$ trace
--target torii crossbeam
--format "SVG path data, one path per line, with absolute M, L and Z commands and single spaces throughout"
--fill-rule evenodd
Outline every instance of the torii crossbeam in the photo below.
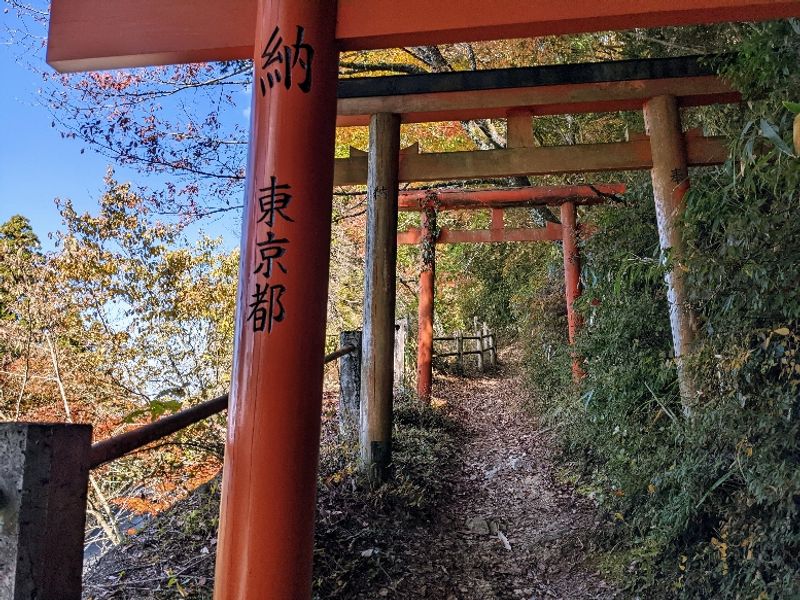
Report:
M 577 244 L 578 231 L 577 218 L 577 206 L 599 204 L 626 193 L 625 184 L 599 184 L 593 185 L 522 187 L 510 189 L 476 190 L 452 189 L 408 191 L 400 192 L 399 210 L 421 212 L 421 227 L 408 229 L 397 234 L 397 243 L 403 245 L 422 244 L 423 262 L 419 280 L 417 367 L 417 394 L 422 398 L 430 398 L 432 389 L 432 372 L 436 245 L 456 243 L 485 243 L 559 241 L 563 242 L 565 288 L 569 343 L 573 344 L 580 320 L 574 309 L 574 302 L 580 294 L 580 257 Z M 437 234 L 434 240 L 428 219 L 434 219 L 440 210 L 489 210 L 491 218 L 490 230 L 455 230 L 435 227 Z M 538 228 L 509 228 L 505 226 L 504 213 L 505 208 L 521 208 L 535 206 L 560 207 L 561 224 L 549 222 Z M 578 379 L 582 374 L 578 361 L 573 359 L 573 372 Z
M 438 0 L 434 5 L 427 0 L 339 0 L 335 20 L 337 49 L 357 50 L 576 33 L 646 27 L 785 18 L 798 15 L 798 0 L 621 0 L 553 2 L 524 0 L 495 0 L 489 7 L 484 0 Z M 255 34 L 254 27 L 262 3 L 257 0 L 121 0 L 57 0 L 52 3 L 48 63 L 63 71 L 74 71 L 219 60 L 248 59 L 261 52 L 264 41 Z
M 442 0 L 433 4 L 426 0 L 286 0 L 52 0 L 48 62 L 62 72 L 186 62 L 253 58 L 255 65 L 234 358 L 214 597 L 218 600 L 304 600 L 311 596 L 311 568 L 323 366 L 322 361 L 327 297 L 338 54 L 339 50 L 457 42 L 640 27 L 789 17 L 800 14 L 800 0 L 576 0 L 569 2 L 514 0 Z

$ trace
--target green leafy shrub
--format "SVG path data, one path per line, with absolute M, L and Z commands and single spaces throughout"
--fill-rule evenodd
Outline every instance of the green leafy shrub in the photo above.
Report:
M 550 395 L 545 403 L 551 417 L 563 425 L 566 456 L 582 466 L 582 488 L 592 490 L 615 525 L 607 544 L 623 567 L 617 570 L 629 595 L 650 598 L 800 598 L 800 322 L 800 225 L 795 215 L 800 204 L 800 164 L 791 147 L 792 118 L 783 101 L 796 99 L 800 83 L 800 27 L 795 20 L 744 27 L 738 54 L 719 66 L 744 94 L 756 94 L 727 125 L 734 158 L 722 168 L 694 172 L 684 218 L 688 297 L 697 315 L 702 333 L 686 366 L 701 394 L 690 415 L 684 413 L 676 380 L 663 277 L 665 268 L 659 257 L 651 190 L 642 180 L 631 187 L 627 204 L 594 211 L 599 232 L 584 245 L 584 293 L 579 306 L 586 322 L 576 348 L 584 358 L 587 375 L 578 391 Z M 563 374 L 541 382 L 548 375 L 539 364 L 531 364 L 538 388 L 563 384 Z

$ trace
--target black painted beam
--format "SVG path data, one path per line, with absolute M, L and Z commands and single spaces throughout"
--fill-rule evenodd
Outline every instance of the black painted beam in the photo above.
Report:
M 550 65 L 533 67 L 409 75 L 352 78 L 340 80 L 338 86 L 338 98 L 349 98 L 404 95 L 425 93 L 482 90 L 569 84 L 580 84 L 639 80 L 676 78 L 717 75 L 710 65 L 714 56 L 687 56 L 655 59 L 644 59 L 560 65 Z

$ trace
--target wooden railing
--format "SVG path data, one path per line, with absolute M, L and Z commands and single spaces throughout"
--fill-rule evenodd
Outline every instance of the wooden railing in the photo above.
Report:
M 448 342 L 455 343 L 456 351 L 437 352 L 434 347 L 434 357 L 444 358 L 449 357 L 456 357 L 459 370 L 464 371 L 464 356 L 475 355 L 477 359 L 477 367 L 483 373 L 487 366 L 492 367 L 497 365 L 496 335 L 490 331 L 486 323 L 478 324 L 477 318 L 473 318 L 473 325 L 474 332 L 470 335 L 457 330 L 451 337 L 434 337 L 433 342 Z M 474 349 L 465 349 L 465 342 L 474 342 Z
M 131 431 L 112 437 L 92 445 L 90 455 L 90 468 L 94 468 L 135 451 L 149 444 L 225 410 L 228 406 L 229 395 L 225 394 L 218 397 L 160 419 Z M 325 356 L 324 363 L 326 364 L 353 351 L 355 347 L 347 345 Z

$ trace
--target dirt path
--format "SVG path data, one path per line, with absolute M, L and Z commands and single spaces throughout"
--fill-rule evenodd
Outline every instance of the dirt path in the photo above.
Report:
M 554 475 L 552 435 L 538 429 L 536 424 L 521 408 L 524 397 L 519 379 L 513 372 L 507 371 L 493 378 L 438 378 L 434 390 L 434 401 L 445 403 L 465 434 L 457 459 L 443 476 L 448 479 L 450 492 L 433 521 L 417 531 L 403 553 L 407 575 L 397 582 L 392 595 L 399 598 L 429 598 L 447 600 L 470 600 L 562 598 L 567 599 L 614 598 L 614 592 L 587 564 L 588 535 L 596 526 L 593 506 L 569 488 L 556 483 Z
M 592 504 L 554 480 L 554 439 L 523 412 L 524 388 L 512 370 L 487 378 L 437 377 L 433 399 L 442 411 L 423 408 L 414 399 L 396 407 L 396 468 L 404 473 L 391 484 L 372 492 L 359 484 L 338 443 L 335 397 L 327 398 L 323 435 L 315 556 L 315 598 L 319 600 L 523 600 L 613 598 L 614 594 L 587 563 L 596 518 Z M 102 558 L 86 575 L 84 599 L 208 599 L 212 597 L 220 486 L 216 479 L 152 521 L 151 525 Z

